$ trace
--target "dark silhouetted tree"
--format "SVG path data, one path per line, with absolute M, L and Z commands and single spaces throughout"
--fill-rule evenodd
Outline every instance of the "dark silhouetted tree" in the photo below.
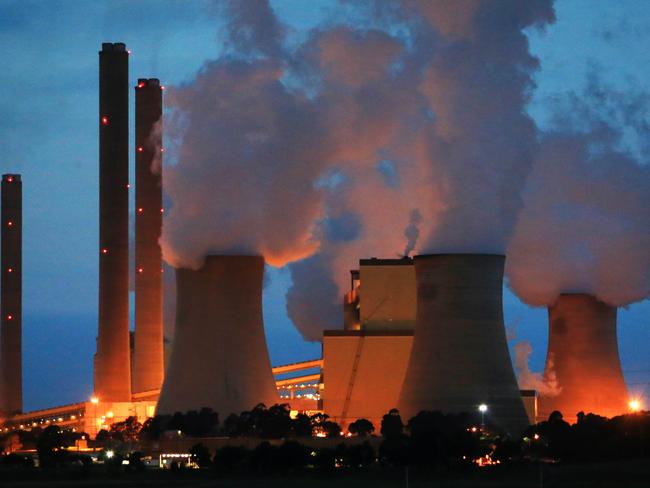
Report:
M 362 437 L 370 435 L 374 432 L 375 429 L 373 424 L 368 420 L 364 418 L 360 418 L 350 424 L 348 428 L 349 432 L 353 434 L 353 435 L 357 435 Z
M 402 436 L 404 432 L 404 425 L 398 410 L 396 409 L 391 409 L 388 413 L 384 415 L 382 419 L 380 431 L 381 435 L 385 438 L 394 438 Z

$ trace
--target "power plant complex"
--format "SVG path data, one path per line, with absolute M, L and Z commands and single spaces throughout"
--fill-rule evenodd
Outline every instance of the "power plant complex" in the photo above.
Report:
M 164 357 L 161 234 L 163 214 L 162 156 L 163 88 L 157 78 L 139 78 L 135 90 L 135 263 L 129 269 L 129 53 L 124 43 L 104 43 L 99 54 L 99 303 L 93 396 L 79 403 L 26 413 L 22 413 L 21 336 L 21 175 L 12 174 L 2 176 L 0 368 L 0 417 L 6 430 L 55 424 L 94 434 L 133 414 L 139 418 L 211 408 L 224 419 L 260 404 L 288 403 L 295 412 L 323 412 L 345 429 L 356 419 L 367 418 L 378 428 L 384 414 L 397 407 L 405 421 L 424 410 L 451 413 L 476 412 L 480 405 L 492 424 L 516 436 L 530 424 L 558 409 L 569 418 L 582 411 L 614 416 L 626 412 L 628 396 L 620 365 L 616 331 L 617 310 L 588 295 L 561 295 L 549 311 L 549 346 L 544 379 L 557 382 L 557 390 L 538 399 L 535 392 L 519 389 L 509 353 L 503 316 L 502 293 L 505 256 L 494 254 L 434 254 L 396 259 L 360 259 L 359 268 L 351 271 L 351 288 L 343 299 L 340 323 L 322 334 L 322 358 L 272 368 L 265 339 L 262 306 L 264 257 L 247 255 L 208 255 L 200 269 L 176 269 L 177 299 L 175 335 L 167 372 Z M 134 273 L 135 294 L 134 342 L 130 344 L 129 273 Z

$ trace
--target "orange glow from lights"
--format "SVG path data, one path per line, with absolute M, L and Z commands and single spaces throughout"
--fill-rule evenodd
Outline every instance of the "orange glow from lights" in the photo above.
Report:
M 641 402 L 637 399 L 631 399 L 628 404 L 630 411 L 635 412 L 637 412 L 641 411 Z
M 107 116 L 103 116 L 101 119 L 102 124 L 107 126 L 109 121 Z

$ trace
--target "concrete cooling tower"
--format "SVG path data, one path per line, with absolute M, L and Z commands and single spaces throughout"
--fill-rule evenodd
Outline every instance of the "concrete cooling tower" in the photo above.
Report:
M 549 324 L 549 343 L 544 377 L 548 384 L 556 386 L 555 396 L 551 395 L 541 396 L 539 400 L 539 416 L 546 419 L 553 410 L 560 410 L 568 421 L 573 421 L 579 411 L 590 412 L 609 417 L 627 413 L 628 394 L 621 369 L 617 341 L 617 309 L 602 302 L 588 294 L 561 294 L 555 304 L 548 308 Z
M 529 424 L 508 352 L 502 309 L 502 286 L 505 257 L 501 255 L 475 254 L 442 254 L 415 256 L 415 266 L 417 293 L 417 311 L 413 346 L 401 395 L 399 407 L 402 418 L 408 419 L 423 410 L 437 410 L 445 413 L 476 412 L 480 404 L 488 405 L 485 420 L 515 434 L 519 433 Z
M 157 407 L 157 414 L 170 414 L 208 407 L 219 413 L 222 420 L 230 414 L 249 410 L 259 403 L 269 406 L 279 402 L 265 340 L 262 310 L 262 296 L 264 260 L 261 256 L 228 256 L 217 255 L 208 257 L 200 270 L 176 269 L 177 295 L 176 325 L 172 355 Z

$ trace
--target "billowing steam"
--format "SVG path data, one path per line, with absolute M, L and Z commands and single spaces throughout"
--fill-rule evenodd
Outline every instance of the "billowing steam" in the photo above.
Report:
M 290 265 L 294 285 L 288 294 L 288 312 L 306 339 L 317 340 L 323 327 L 340 327 L 342 297 L 359 257 L 436 252 L 508 252 L 508 274 L 512 287 L 528 304 L 549 304 L 560 291 L 588 291 L 614 306 L 632 302 L 650 294 L 649 178 L 647 170 L 613 145 L 603 144 L 603 132 L 567 133 L 563 128 L 542 135 L 526 112 L 539 62 L 529 51 L 524 29 L 544 26 L 555 19 L 551 0 L 501 0 L 497 9 L 490 0 L 393 0 L 342 2 L 341 10 L 354 11 L 355 24 L 329 20 L 296 41 L 275 15 L 268 0 L 218 2 L 225 23 L 223 55 L 205 64 L 190 83 L 168 90 L 166 129 L 177 164 L 165 167 L 166 212 L 161 243 L 166 261 L 175 266 L 199 267 L 206 254 L 262 253 L 273 266 Z
M 418 226 L 422 220 L 422 216 L 418 209 L 413 209 L 410 214 L 409 224 L 404 231 L 404 235 L 407 239 L 407 244 L 403 252 L 403 256 L 409 256 L 412 251 L 414 250 L 420 233 Z
M 553 367 L 553 362 L 551 358 L 547 363 L 545 374 L 534 372 L 529 369 L 529 358 L 532 351 L 532 345 L 527 341 L 520 341 L 514 345 L 515 353 L 515 368 L 517 372 L 519 388 L 536 390 L 541 395 L 547 397 L 553 397 L 558 395 L 561 391 Z
M 632 151 L 622 149 L 623 135 L 580 104 L 572 112 L 581 114 L 581 131 L 564 119 L 557 131 L 546 134 L 524 194 L 525 206 L 519 217 L 516 232 L 508 250 L 507 271 L 510 285 L 523 301 L 532 305 L 551 305 L 560 293 L 588 293 L 613 306 L 620 306 L 641 300 L 650 295 L 650 184 L 650 167 L 639 165 Z M 597 103 L 602 107 L 605 103 L 602 92 Z M 607 111 L 607 121 L 614 119 L 614 113 Z
M 344 99 L 343 114 L 371 110 L 360 103 L 371 93 L 373 117 L 340 117 L 343 121 L 356 120 L 352 134 L 363 133 L 364 124 L 385 125 L 390 136 L 377 139 L 351 138 L 351 142 L 374 142 L 376 149 L 372 167 L 357 157 L 341 168 L 344 183 L 328 190 L 332 195 L 334 215 L 328 210 L 326 224 L 337 221 L 337 215 L 355 214 L 358 227 L 356 238 L 348 239 L 334 233 L 324 234 L 319 252 L 321 259 L 313 259 L 291 266 L 294 288 L 311 297 L 319 296 L 332 315 L 295 301 L 300 294 L 288 294 L 288 309 L 292 318 L 306 339 L 317 340 L 323 327 L 340 327 L 340 300 L 349 282 L 349 270 L 357 267 L 359 257 L 395 255 L 399 248 L 395 238 L 404 231 L 397 226 L 415 208 L 421 212 L 421 224 L 408 225 L 406 252 L 504 252 L 521 206 L 521 191 L 538 147 L 536 127 L 524 111 L 533 86 L 532 75 L 539 63 L 529 52 L 523 28 L 542 25 L 554 19 L 550 1 L 502 2 L 496 10 L 490 2 L 475 1 L 455 2 L 404 1 L 374 3 L 379 25 L 402 25 L 405 36 L 390 35 L 393 44 L 402 46 L 394 55 L 380 58 L 392 62 L 385 81 L 374 76 L 362 81 L 348 73 L 353 67 L 370 63 L 374 50 L 355 58 L 362 50 L 354 45 L 371 37 L 359 28 L 338 43 L 344 56 L 316 64 L 329 67 L 326 81 L 335 87 L 354 79 L 353 97 L 343 97 L 340 91 L 324 89 L 332 106 Z M 338 284 L 338 295 L 333 293 L 331 284 Z M 319 294 L 327 282 L 328 294 Z M 390 91 L 377 88 L 389 83 Z M 401 100 L 397 107 L 390 101 Z M 383 72 L 367 69 L 367 73 Z

